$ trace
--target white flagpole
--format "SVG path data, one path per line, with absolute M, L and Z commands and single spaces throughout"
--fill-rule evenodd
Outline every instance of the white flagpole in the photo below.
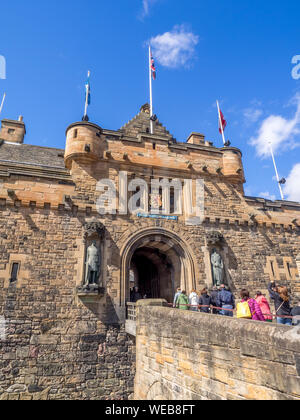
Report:
M 88 101 L 89 90 L 88 92 L 88 84 L 86 84 L 86 97 L 85 104 L 84 117 L 88 116 L 87 115 Z M 90 75 L 90 71 L 88 71 L 88 80 L 89 82 Z
M 153 116 L 153 105 L 152 88 L 152 71 L 151 66 L 152 68 L 151 57 L 151 48 L 149 44 L 149 78 L 150 96 L 150 118 L 154 117 Z M 153 134 L 154 132 L 152 119 L 150 119 L 150 133 Z
M 223 126 L 221 116 L 219 104 L 218 99 L 217 101 L 217 105 L 219 118 L 219 122 L 222 134 L 223 142 L 225 147 L 226 142 L 224 134 Z
M 4 93 L 2 101 L 0 108 L 0 114 L 1 114 L 3 107 L 6 96 L 6 93 Z
M 276 164 L 274 155 L 272 145 L 270 141 L 269 143 L 272 157 L 275 170 L 276 176 L 278 183 L 279 188 L 282 200 L 284 200 L 284 195 L 281 187 L 280 180 Z

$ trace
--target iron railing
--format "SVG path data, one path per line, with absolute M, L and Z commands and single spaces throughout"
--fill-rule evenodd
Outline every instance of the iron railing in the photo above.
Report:
M 128 302 L 127 305 L 127 313 L 126 318 L 127 320 L 136 322 L 136 303 Z

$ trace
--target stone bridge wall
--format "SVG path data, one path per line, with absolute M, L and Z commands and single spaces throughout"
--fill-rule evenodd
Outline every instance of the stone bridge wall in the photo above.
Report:
M 229 318 L 160 307 L 139 307 L 137 315 L 137 370 L 135 382 L 135 399 L 165 400 L 188 399 L 235 399 L 265 400 L 300 399 L 300 328 Z

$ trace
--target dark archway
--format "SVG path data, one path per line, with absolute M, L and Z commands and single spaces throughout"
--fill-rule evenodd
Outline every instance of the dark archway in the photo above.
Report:
M 130 268 L 134 274 L 134 286 L 138 287 L 142 296 L 149 298 L 163 298 L 170 302 L 171 302 L 174 295 L 175 286 L 174 281 L 174 262 L 171 261 L 166 254 L 162 252 L 159 248 L 152 248 L 150 246 L 137 249 L 132 256 Z M 179 260 L 177 264 L 179 266 Z
M 158 294 L 160 298 L 165 298 L 168 302 L 172 302 L 175 289 L 180 286 L 186 290 L 191 290 L 196 287 L 195 271 L 196 263 L 192 250 L 185 240 L 172 231 L 159 227 L 153 228 L 146 228 L 130 236 L 120 251 L 121 259 L 120 288 L 121 292 L 120 297 L 120 305 L 125 307 L 130 298 L 130 287 L 134 285 L 132 281 L 138 280 L 144 288 L 150 281 L 154 284 L 150 289 L 155 290 L 155 284 L 159 285 L 157 296 Z M 150 268 L 153 275 L 146 276 L 145 271 L 142 266 L 142 257 L 148 259 L 147 263 Z M 145 275 L 145 281 L 143 285 L 142 281 L 143 272 Z M 157 272 L 158 277 L 155 278 Z

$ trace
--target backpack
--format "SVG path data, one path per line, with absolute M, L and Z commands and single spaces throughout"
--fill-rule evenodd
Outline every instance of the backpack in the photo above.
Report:
M 252 316 L 250 308 L 248 302 L 245 301 L 237 304 L 237 318 L 252 319 Z

